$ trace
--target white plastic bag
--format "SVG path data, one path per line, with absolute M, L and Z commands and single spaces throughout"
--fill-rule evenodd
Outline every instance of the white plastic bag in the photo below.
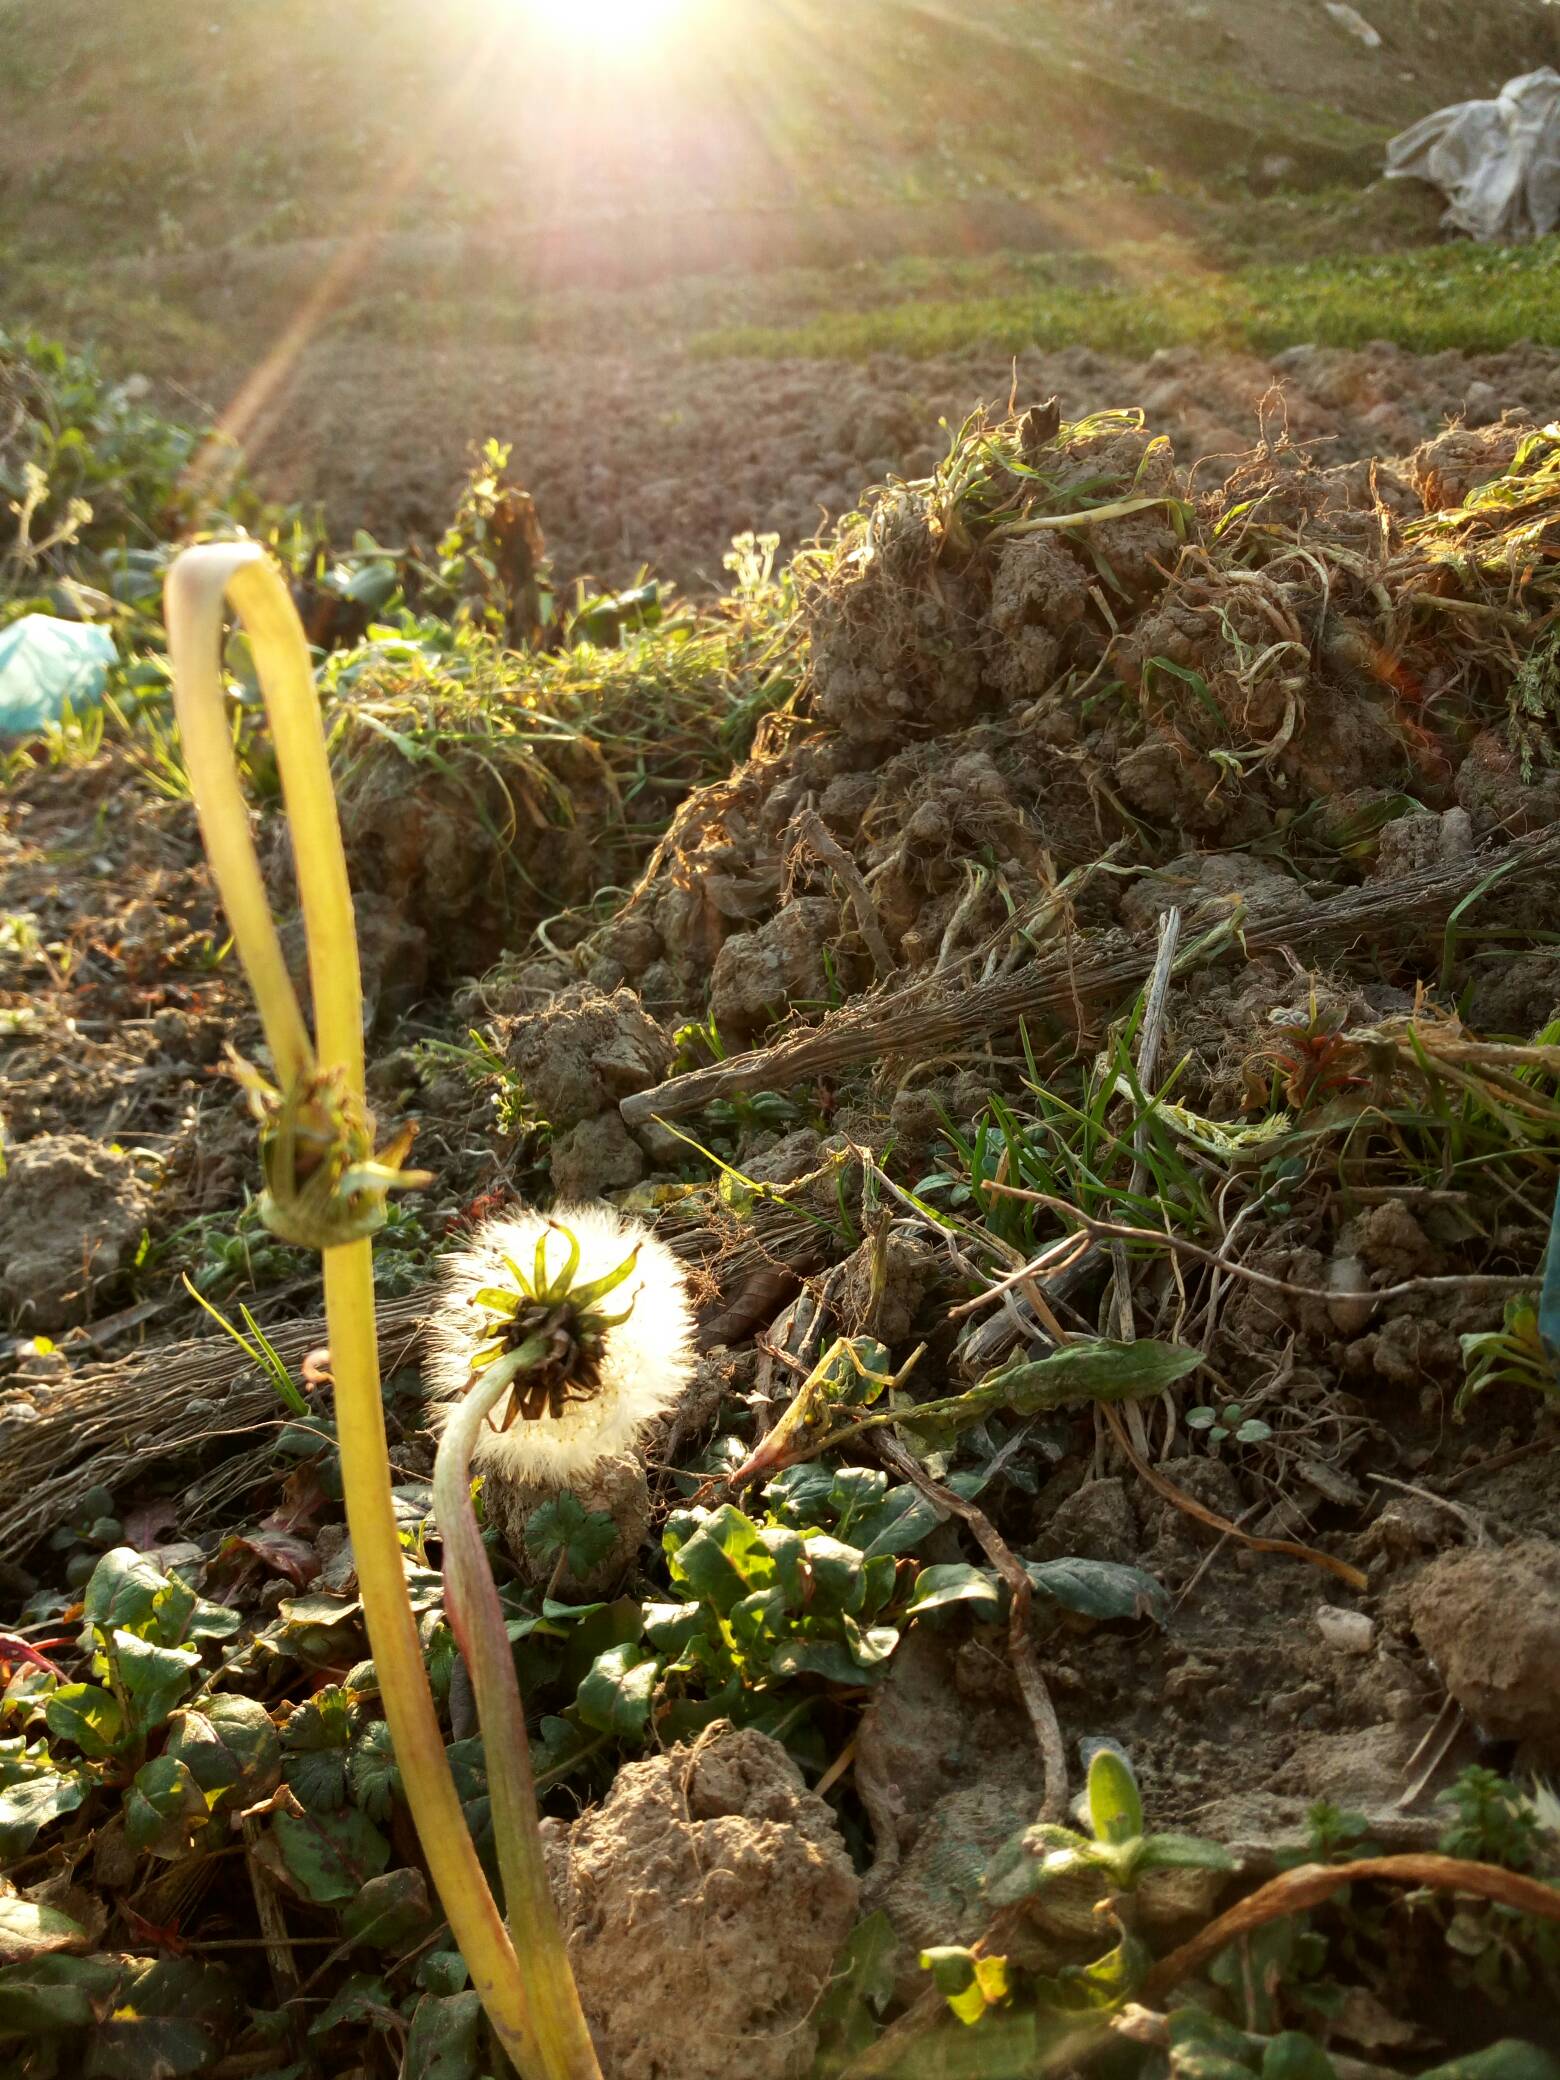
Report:
M 1560 223 L 1560 71 L 1547 66 L 1508 81 L 1496 99 L 1464 102 L 1434 112 L 1391 141 L 1387 148 L 1387 178 L 1422 178 L 1443 189 L 1450 202 L 1442 222 L 1481 241 L 1519 242 L 1545 235 Z
M 106 628 L 30 613 L 0 630 L 0 738 L 30 735 L 59 720 L 67 703 L 76 711 L 101 701 L 109 667 L 118 655 L 113 637 Z

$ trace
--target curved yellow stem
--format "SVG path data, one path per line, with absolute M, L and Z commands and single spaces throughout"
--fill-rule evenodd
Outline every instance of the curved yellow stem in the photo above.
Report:
M 270 721 L 291 825 L 305 922 L 320 1059 L 344 1071 L 351 1096 L 364 1096 L 360 977 L 350 892 L 308 648 L 284 580 L 258 544 L 207 545 L 184 551 L 168 574 L 166 605 L 177 715 L 207 851 L 262 1017 L 278 1078 L 285 1090 L 312 1068 L 315 1058 L 266 898 L 228 732 L 220 666 L 225 601 L 231 601 L 248 630 Z M 392 1497 L 378 1365 L 370 1241 L 357 1240 L 323 1250 L 324 1284 L 347 1517 L 372 1652 L 403 1785 L 441 1904 L 492 2025 L 509 2056 L 527 2076 L 548 2073 L 524 1999 L 515 1951 L 483 1874 L 448 1765 L 407 1587 Z

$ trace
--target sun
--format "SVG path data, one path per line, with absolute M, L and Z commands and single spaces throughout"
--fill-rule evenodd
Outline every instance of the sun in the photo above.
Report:
M 695 0 L 512 0 L 523 17 L 549 40 L 573 49 L 608 56 L 646 50 L 670 31 L 685 26 L 694 9 Z

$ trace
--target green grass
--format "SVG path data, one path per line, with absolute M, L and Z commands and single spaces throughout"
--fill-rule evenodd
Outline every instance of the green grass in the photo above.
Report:
M 1081 267 L 1076 257 L 1028 263 L 1026 285 L 993 293 L 907 300 L 867 309 L 823 312 L 790 326 L 728 325 L 695 335 L 689 350 L 701 358 L 807 358 L 861 360 L 882 352 L 926 359 L 983 345 L 1004 351 L 1085 346 L 1104 352 L 1144 354 L 1162 346 L 1188 344 L 1268 353 L 1301 342 L 1349 348 L 1382 338 L 1418 352 L 1499 350 L 1521 341 L 1554 340 L 1560 299 L 1560 237 L 1531 246 L 1492 248 L 1458 245 L 1396 254 L 1326 259 L 1288 266 L 1251 266 L 1220 275 L 1154 248 L 1120 249 L 1096 265 Z

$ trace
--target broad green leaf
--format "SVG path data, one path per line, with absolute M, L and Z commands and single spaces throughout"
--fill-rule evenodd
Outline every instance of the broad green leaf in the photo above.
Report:
M 281 1776 L 281 1742 L 269 1715 L 258 1699 L 235 1693 L 223 1693 L 206 1700 L 202 1706 L 177 1709 L 170 1717 L 164 1753 L 184 1762 L 215 1813 L 261 1802 L 275 1787 Z
M 315 1692 L 312 1697 L 292 1711 L 281 1732 L 282 1745 L 289 1752 L 317 1751 L 347 1748 L 351 1739 L 350 1705 L 345 1691 L 337 1685 L 328 1685 Z
M 147 1638 L 159 1634 L 156 1611 L 158 1596 L 169 1587 L 168 1577 L 130 1547 L 117 1547 L 101 1556 L 83 1593 L 83 1622 L 88 1631 L 96 1630 L 105 1640 L 117 1629 L 127 1629 Z
M 481 2080 L 488 2068 L 483 2046 L 482 2008 L 478 1994 L 468 1991 L 444 1997 L 428 1994 L 418 2003 L 407 2040 L 403 2070 L 421 2080 Z
M 112 2014 L 97 2026 L 83 2069 L 84 2080 L 176 2080 L 205 2071 L 217 2057 L 241 2010 L 232 1982 L 220 1967 L 169 1957 L 153 1961 L 131 1959 Z
M 384 1821 L 389 1817 L 395 1797 L 400 1791 L 401 1782 L 388 1724 L 377 1719 L 365 1727 L 354 1743 L 349 1759 L 348 1772 L 352 1798 L 373 1820 Z
M 301 1803 L 311 1810 L 321 1812 L 335 1811 L 346 1803 L 348 1794 L 349 1751 L 344 1748 L 287 1755 L 282 1763 L 282 1776 Z
M 84 2031 L 112 2008 L 121 1978 L 121 1968 L 96 1958 L 47 1955 L 0 1969 L 0 2037 L 48 2037 Z
M 338 2026 L 372 2021 L 376 2012 L 397 2013 L 396 1998 L 380 1976 L 356 1971 L 349 1975 L 323 2010 L 309 2025 L 310 2038 L 322 2037 Z
M 962 1602 L 972 1604 L 975 1617 L 986 1619 L 996 1618 L 1000 1605 L 999 1593 L 990 1577 L 980 1569 L 964 1563 L 932 1565 L 920 1571 L 908 1609 L 914 1615 Z
M 725 1616 L 742 1597 L 774 1580 L 775 1565 L 755 1525 L 730 1504 L 711 1512 L 681 1512 L 668 1525 L 665 1541 L 674 1581 L 685 1584 L 699 1599 Z M 700 1518 L 690 1537 L 673 1544 L 678 1518 Z
M 204 1793 L 186 1764 L 166 1753 L 142 1765 L 126 1792 L 123 1807 L 126 1835 L 133 1848 L 169 1860 L 177 1860 L 187 1852 L 199 1830 L 209 1823 L 209 1810 Z
M 380 1875 L 388 1863 L 390 1851 L 385 1838 L 364 1814 L 350 1807 L 338 1813 L 276 1813 L 270 1826 L 287 1872 L 301 1893 L 318 1903 L 329 1904 L 354 1898 L 369 1878 Z
M 609 1511 L 588 1511 L 574 1494 L 565 1492 L 539 1506 L 527 1518 L 524 1529 L 525 1548 L 540 1562 L 563 1552 L 574 1576 L 586 1576 L 606 1559 L 617 1543 L 617 1528 Z
M 1263 2053 L 1261 2067 L 1262 2080 L 1336 2080 L 1336 2069 L 1330 2057 L 1309 2035 L 1296 2031 L 1285 2031 L 1269 2039 Z
M 43 1826 L 80 1807 L 90 1787 L 82 1777 L 44 1765 L 31 1774 L 18 1776 L 0 1788 L 0 1864 L 11 1864 L 28 1850 Z
M 934 1502 L 907 1484 L 890 1490 L 877 1506 L 852 1521 L 851 1531 L 866 1556 L 897 1556 L 911 1551 L 927 1537 L 943 1519 L 944 1513 Z
M 581 1721 L 601 1732 L 630 1740 L 642 1734 L 647 1726 L 660 1665 L 657 1658 L 630 1644 L 615 1647 L 598 1656 L 578 1691 L 576 1705 Z
M 882 1502 L 888 1487 L 888 1475 L 879 1469 L 847 1466 L 836 1469 L 829 1492 L 829 1502 L 838 1519 L 853 1518 Z
M 70 1683 L 59 1686 L 45 1705 L 45 1722 L 54 1736 L 74 1742 L 88 1759 L 101 1760 L 113 1754 L 126 1737 L 123 1712 L 117 1699 L 101 1687 L 85 1683 Z
M 37 1958 L 61 1952 L 85 1950 L 91 1947 L 87 1932 L 71 1916 L 52 1906 L 41 1905 L 9 1890 L 0 1894 L 0 1966 L 23 1964 Z
M 343 1934 L 353 1943 L 381 1951 L 393 1950 L 427 1929 L 432 1917 L 426 1882 L 420 1870 L 408 1867 L 389 1870 L 368 1880 L 342 1913 Z
M 785 1468 L 763 1487 L 763 1498 L 776 1515 L 795 1525 L 820 1524 L 830 1516 L 836 1473 L 826 1462 L 807 1461 Z
M 862 1628 L 848 1618 L 844 1622 L 844 1637 L 837 1640 L 802 1635 L 783 1642 L 770 1658 L 773 1673 L 784 1676 L 809 1673 L 849 1686 L 877 1677 L 899 1643 L 899 1631 L 893 1626 Z
M 1046 1562 L 1023 1561 L 1024 1568 L 1035 1588 L 1071 1611 L 1101 1620 L 1121 1619 L 1160 1614 L 1169 1600 L 1162 1584 L 1142 1570 L 1120 1563 L 1069 1557 Z
M 660 1652 L 672 1657 L 680 1655 L 686 1645 L 702 1628 L 705 1621 L 704 1607 L 696 1602 L 683 1603 L 650 1603 L 645 1606 L 645 1635 Z
M 807 1606 L 809 1613 L 857 1612 L 864 1601 L 866 1584 L 863 1573 L 863 1556 L 859 1549 L 824 1533 L 810 1532 L 804 1542 L 805 1558 L 811 1585 Z
M 1091 1828 L 1096 1841 L 1116 1848 L 1143 1835 L 1143 1811 L 1134 1773 L 1125 1756 L 1111 1746 L 1103 1745 L 1096 1749 L 1088 1765 L 1087 1800 Z
M 111 1649 L 121 1683 L 129 1696 L 132 1727 L 138 1733 L 148 1733 L 162 1726 L 171 1712 L 189 1691 L 194 1673 L 202 1665 L 198 1649 L 159 1645 L 121 1627 L 111 1635 Z

